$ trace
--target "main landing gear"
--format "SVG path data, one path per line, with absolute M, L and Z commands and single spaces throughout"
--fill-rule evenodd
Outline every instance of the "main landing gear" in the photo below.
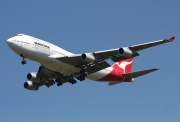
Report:
M 85 70 L 81 70 L 83 71 L 80 71 L 80 76 L 77 77 L 77 79 L 81 81 L 85 80 L 85 77 L 87 77 L 87 72 L 86 74 Z
M 61 79 L 60 78 L 56 78 L 55 81 L 57 84 L 57 86 L 61 86 L 63 84 Z
M 77 80 L 83 81 L 83 79 L 84 81 L 86 76 L 87 78 L 87 72 L 84 70 L 82 70 L 77 74 L 75 76 L 71 75 L 70 76 L 58 73 L 57 74 L 56 78 L 55 79 L 56 84 L 57 82 L 57 86 L 61 86 L 65 83 L 68 82 L 72 84 L 76 84 L 78 82 L 74 79 L 77 78 Z
M 69 79 L 69 83 L 74 84 L 78 83 L 77 82 L 73 77 L 70 81 Z
M 55 80 L 56 83 L 57 83 L 57 86 L 62 86 L 63 85 L 63 83 L 65 83 L 65 82 L 63 82 L 63 80 L 61 78 L 57 78 Z M 73 77 L 71 79 L 70 78 L 68 82 L 72 84 L 76 84 L 78 82 Z M 67 82 L 67 81 L 66 82 Z
M 25 59 L 25 55 L 23 54 L 19 55 L 22 57 L 22 62 L 21 60 L 22 65 L 26 64 L 27 62 Z

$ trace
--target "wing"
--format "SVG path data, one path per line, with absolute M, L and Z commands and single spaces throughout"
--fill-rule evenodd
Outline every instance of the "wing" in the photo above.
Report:
M 172 42 L 175 38 L 176 37 L 172 37 L 168 39 L 160 40 L 156 41 L 147 43 L 136 45 L 129 47 L 136 51 L 138 51 L 148 48 L 162 44 L 169 42 Z
M 68 64 L 78 67 L 83 70 L 85 70 L 88 74 L 92 74 L 93 73 L 101 70 L 106 68 L 110 66 L 107 62 L 101 59 L 98 60 L 90 63 L 88 62 L 82 61 L 81 56 L 81 54 L 76 54 L 78 55 L 74 54 L 76 55 L 72 55 L 64 57 L 57 57 L 57 59 Z
M 98 71 L 108 67 L 111 66 L 104 60 L 109 59 L 110 59 L 114 61 L 115 62 L 126 59 L 126 58 L 138 56 L 140 55 L 136 52 L 145 49 L 162 44 L 173 41 L 175 37 L 170 37 L 172 38 L 160 40 L 152 42 L 136 45 L 131 46 L 127 47 L 118 48 L 109 50 L 99 51 L 91 53 L 78 54 L 70 55 L 63 57 L 57 57 L 55 58 L 61 61 L 69 64 L 81 68 L 79 69 L 84 69 L 89 71 L 90 74 Z
M 134 57 L 140 55 L 136 52 L 147 48 L 148 48 L 162 44 L 169 42 L 171 42 L 176 38 L 174 37 L 170 37 L 172 38 L 160 40 L 147 43 L 136 45 L 131 46 L 127 47 L 125 47 L 123 48 L 129 49 L 135 54 L 131 56 Z M 121 60 L 121 58 L 123 59 L 126 57 L 124 56 L 119 56 L 120 52 L 120 49 L 124 49 L 122 48 L 117 48 L 115 49 L 107 50 L 95 52 L 95 56 L 100 57 L 104 59 L 112 58 L 115 57 L 119 57 Z

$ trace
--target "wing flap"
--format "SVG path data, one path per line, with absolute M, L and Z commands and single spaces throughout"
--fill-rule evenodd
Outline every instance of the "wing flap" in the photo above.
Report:
M 143 70 L 129 73 L 125 74 L 122 75 L 125 77 L 130 78 L 134 78 L 142 76 L 155 71 L 159 69 L 156 68 L 152 68 L 152 69 Z

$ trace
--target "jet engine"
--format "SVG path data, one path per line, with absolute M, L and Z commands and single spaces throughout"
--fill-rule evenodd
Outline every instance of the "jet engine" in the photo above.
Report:
M 120 55 L 125 57 L 129 57 L 133 56 L 134 52 L 127 47 L 122 47 L 124 48 L 119 48 L 119 51 L 118 51 Z
M 24 83 L 24 88 L 30 90 L 38 90 L 39 87 L 34 83 L 32 81 L 28 81 Z
M 31 81 L 38 82 L 39 82 L 39 77 L 37 77 L 37 73 L 33 72 L 32 73 L 28 73 L 27 75 L 27 79 Z
M 81 60 L 87 62 L 87 63 L 91 63 L 95 61 L 96 59 L 93 55 L 92 53 L 83 53 L 81 56 Z

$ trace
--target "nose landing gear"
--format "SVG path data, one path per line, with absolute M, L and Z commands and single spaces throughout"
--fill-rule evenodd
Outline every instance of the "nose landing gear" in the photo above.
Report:
M 25 55 L 23 54 L 19 55 L 22 57 L 22 62 L 21 60 L 22 65 L 26 64 L 27 62 L 25 59 Z
M 27 63 L 27 62 L 28 61 L 24 60 L 20 62 L 23 64 L 23 65 Z

